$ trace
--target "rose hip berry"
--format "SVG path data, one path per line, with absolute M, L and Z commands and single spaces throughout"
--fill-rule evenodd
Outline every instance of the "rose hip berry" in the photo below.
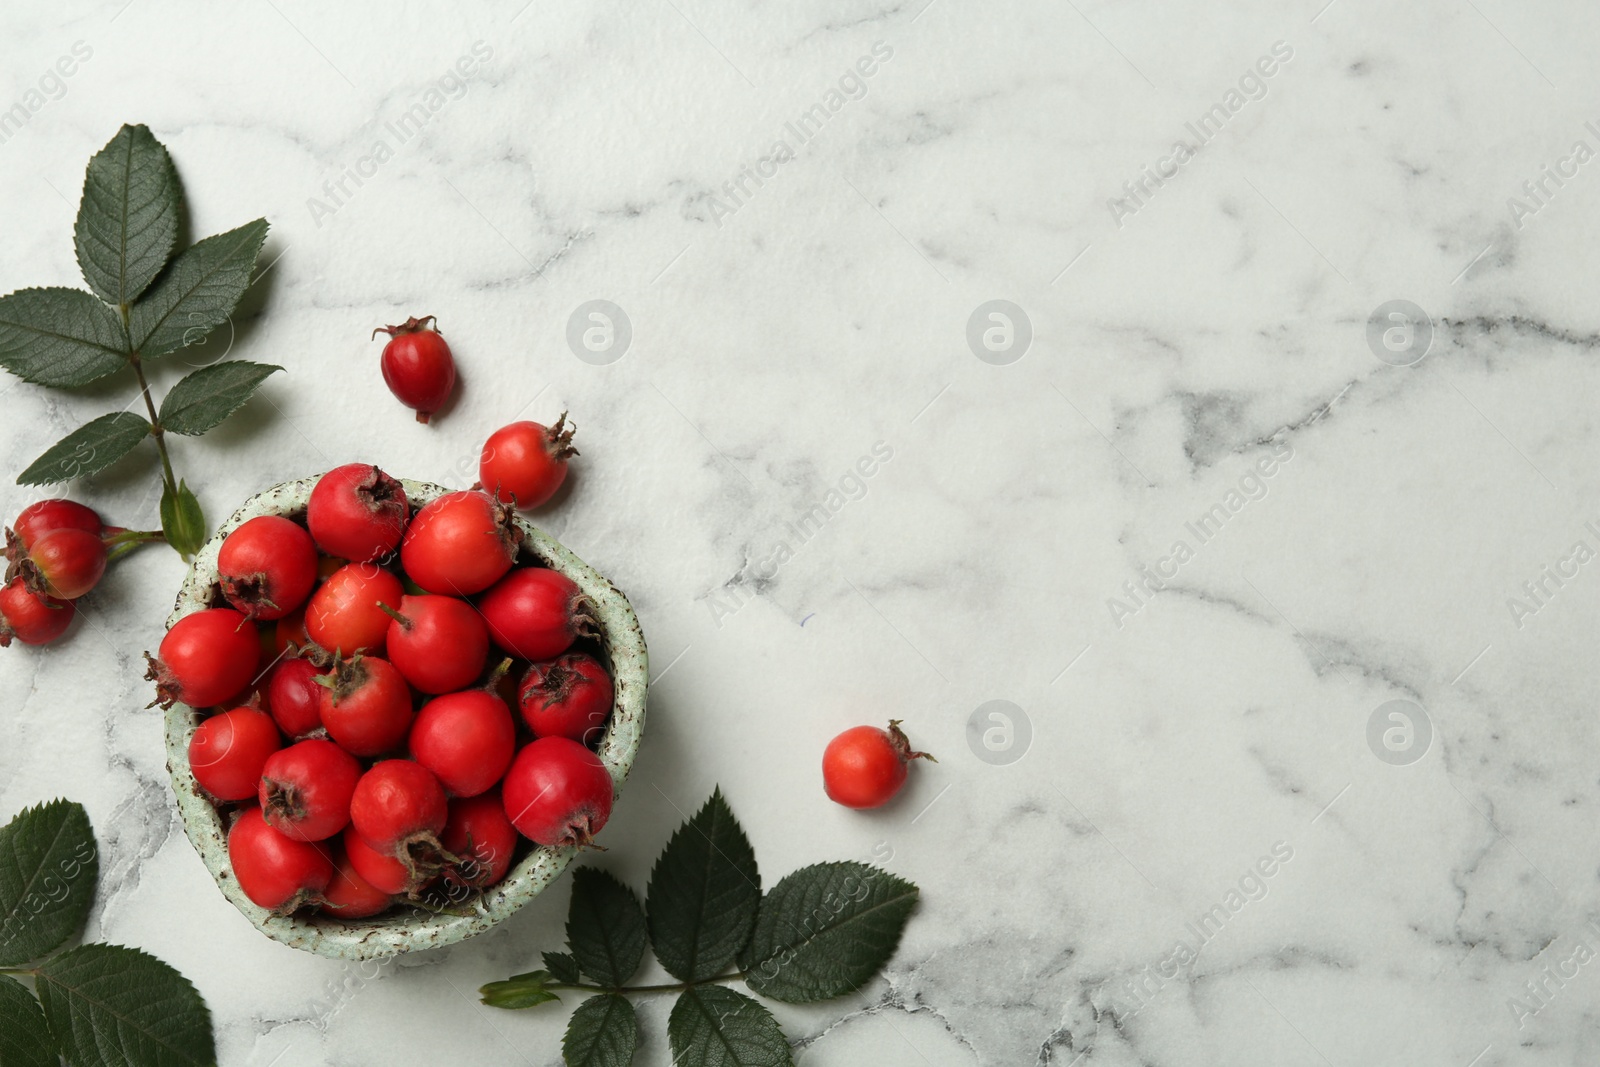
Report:
M 263 768 L 280 746 L 280 737 L 272 718 L 263 712 L 249 708 L 237 708 L 208 718 L 197 727 L 189 742 L 188 757 L 190 769 L 199 785 L 214 798 L 221 801 L 238 801 L 255 797 Z
M 448 808 L 445 793 L 431 772 L 411 760 L 393 759 L 377 763 L 360 778 L 351 803 L 351 824 L 364 842 L 381 854 L 394 857 L 415 867 L 428 862 L 437 862 L 441 848 L 438 837 L 447 822 Z
M 357 563 L 372 561 L 392 551 L 400 544 L 409 513 L 406 495 L 401 483 L 370 464 L 349 464 L 334 469 L 321 477 L 310 495 L 306 517 L 309 530 L 317 545 L 327 555 Z
M 371 563 L 352 563 L 334 572 L 312 596 L 306 611 L 306 630 L 311 639 L 325 650 L 349 656 L 357 652 L 383 648 L 391 619 L 381 605 L 385 603 L 398 603 L 404 595 L 403 585 L 394 574 Z
M 868 726 L 858 726 L 842 732 L 829 743 L 823 757 L 823 777 L 826 794 L 838 804 L 857 809 L 876 808 L 886 803 L 899 792 L 907 779 L 909 760 L 920 758 L 938 762 L 928 753 L 914 751 L 899 724 L 901 720 L 892 720 L 886 730 Z
M 500 882 L 510 869 L 518 841 L 518 835 L 505 813 L 499 791 L 493 790 L 477 796 L 455 799 L 449 803 L 447 823 L 440 837 L 444 849 L 456 858 L 444 874 L 453 883 L 481 888 Z
M 495 431 L 486 441 L 480 456 L 480 481 L 485 491 L 496 495 L 502 502 L 526 509 L 538 507 L 548 501 L 565 481 L 570 457 L 580 454 L 571 444 L 574 428 L 567 426 L 564 411 L 554 426 L 546 427 L 533 421 L 518 421 Z
M 614 695 L 612 680 L 601 665 L 590 655 L 575 652 L 565 654 L 554 660 L 532 664 L 524 675 L 519 688 L 519 706 L 523 718 L 536 737 L 559 736 L 586 744 L 597 741 L 611 711 Z
M 381 368 L 384 379 L 393 395 L 406 406 L 416 411 L 416 421 L 427 424 L 432 416 L 448 399 L 455 385 L 457 372 L 450 348 L 436 328 L 429 328 L 429 323 L 437 323 L 433 315 L 420 318 L 411 317 L 402 325 L 375 328 L 373 336 L 384 331 L 390 338 L 382 353 Z
M 515 728 L 509 708 L 499 697 L 485 690 L 477 689 L 438 696 L 423 707 L 411 730 L 409 743 L 412 759 L 432 772 L 446 791 L 455 797 L 471 797 L 485 792 L 501 779 L 515 754 Z
M 351 865 L 361 877 L 380 891 L 391 894 L 413 896 L 420 891 L 434 870 L 430 868 L 417 868 L 401 860 L 376 851 L 361 838 L 353 825 L 346 828 L 343 837 L 345 851 Z
M 74 618 L 76 610 L 74 603 L 36 594 L 28 589 L 23 579 L 19 576 L 0 588 L 0 648 L 8 647 L 13 638 L 29 645 L 42 645 L 52 642 L 64 634 Z
M 7 557 L 13 562 L 20 562 L 26 555 L 30 545 L 45 534 L 61 529 L 76 529 L 99 536 L 105 531 L 100 516 L 90 508 L 74 501 L 52 499 L 39 501 L 23 509 L 7 533 Z
M 177 701 L 196 708 L 212 707 L 245 690 L 256 672 L 260 657 L 259 635 L 240 612 L 225 608 L 212 608 L 189 614 L 174 624 L 160 644 L 157 659 L 145 654 L 149 665 L 146 677 L 156 683 L 156 703 L 167 708 Z
M 550 568 L 524 567 L 510 572 L 479 600 L 478 607 L 487 622 L 491 637 L 502 649 L 520 658 L 536 661 L 551 659 L 566 651 L 578 636 L 593 636 L 598 633 L 593 604 L 570 578 Z
M 413 720 L 412 697 L 404 678 L 394 666 L 381 658 L 359 655 L 349 660 L 336 662 L 331 672 L 318 680 L 323 689 L 319 703 L 319 718 L 334 742 L 355 756 L 373 757 L 395 749 L 405 738 Z
M 301 606 L 309 595 L 316 580 L 318 557 L 311 536 L 297 523 L 279 516 L 266 515 L 250 519 L 227 536 L 219 550 L 218 563 L 221 590 L 227 601 L 249 618 L 270 621 L 282 618 Z
M 289 839 L 267 824 L 259 807 L 244 810 L 228 833 L 228 851 L 234 875 L 247 897 L 258 906 L 286 914 L 318 898 L 328 885 L 333 875 L 333 865 L 326 849 L 315 844 Z
M 258 796 L 265 819 L 275 829 L 294 840 L 319 841 L 340 833 L 349 822 L 352 795 L 362 772 L 356 759 L 333 742 L 319 739 L 307 739 L 272 754 L 260 770 Z
M 487 658 L 489 642 L 487 628 L 481 616 L 469 603 L 453 597 L 422 595 L 402 597 L 397 611 L 379 604 L 391 617 L 386 636 L 386 655 L 413 687 L 427 694 L 448 693 L 469 686 L 482 672 Z
M 321 728 L 320 706 L 323 687 L 316 682 L 325 673 L 307 659 L 292 658 L 284 661 L 275 669 L 267 686 L 267 705 L 280 730 L 291 739 L 299 739 Z
M 371 917 L 387 909 L 392 902 L 392 895 L 376 887 L 359 873 L 348 855 L 337 855 L 332 876 L 322 895 L 321 907 L 324 912 L 348 920 L 353 920 Z
M 50 531 L 36 538 L 28 548 L 25 556 L 16 566 L 18 572 L 32 591 L 65 600 L 77 599 L 93 589 L 105 572 L 107 562 L 105 546 L 99 535 L 79 529 L 65 528 Z
M 518 753 L 506 775 L 501 789 L 505 813 L 520 834 L 546 847 L 587 846 L 608 820 L 613 800 L 613 783 L 609 773 L 596 754 L 568 738 L 551 737 L 534 740 Z
M 407 529 L 401 548 L 401 564 L 406 574 L 425 591 L 438 594 L 472 595 L 490 587 L 511 569 L 522 533 L 513 523 L 510 509 L 482 491 L 461 491 L 440 496 L 422 508 Z

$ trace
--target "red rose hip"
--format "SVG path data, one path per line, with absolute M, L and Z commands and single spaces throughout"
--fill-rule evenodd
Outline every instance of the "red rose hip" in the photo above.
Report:
M 494 884 L 503 879 L 510 869 L 518 842 L 518 835 L 505 813 L 499 792 L 492 790 L 474 797 L 459 798 L 450 802 L 447 823 L 440 838 L 445 850 L 457 859 L 446 869 L 445 877 L 453 883 L 480 888 Z
M 227 842 L 231 867 L 240 887 L 251 901 L 260 907 L 286 915 L 307 903 L 314 902 L 327 887 L 333 875 L 333 864 L 325 847 L 287 838 L 267 824 L 259 808 L 251 807 L 242 812 L 229 831 Z
M 423 707 L 411 729 L 409 743 L 412 759 L 431 771 L 450 795 L 469 798 L 487 791 L 503 777 L 515 753 L 515 729 L 510 710 L 500 698 L 487 690 L 475 689 L 438 696 Z
M 490 587 L 511 569 L 522 534 L 514 524 L 509 508 L 480 491 L 464 491 L 442 495 L 421 508 L 408 528 L 401 546 L 401 564 L 406 574 L 425 591 L 437 594 L 472 595 Z
M 549 847 L 587 846 L 608 820 L 613 800 L 613 781 L 605 766 L 594 753 L 568 738 L 552 737 L 534 740 L 518 753 L 504 779 L 501 791 L 505 813 L 517 831 L 537 844 Z
M 399 578 L 389 571 L 370 563 L 348 564 L 336 570 L 313 594 L 306 610 L 305 627 L 310 638 L 325 650 L 349 656 L 357 652 L 383 648 L 391 619 L 381 605 L 399 603 L 405 593 Z
M 364 842 L 380 854 L 393 857 L 418 869 L 423 864 L 439 862 L 441 846 L 438 837 L 447 822 L 448 805 L 445 793 L 431 772 L 411 760 L 392 759 L 377 763 L 361 777 L 351 802 L 351 824 Z
M 599 630 L 592 602 L 582 594 L 575 582 L 558 571 L 543 567 L 523 567 L 509 573 L 478 601 L 478 607 L 487 622 L 491 638 L 504 650 L 520 658 L 536 661 L 552 659 L 567 650 L 578 636 L 596 636 Z
M 827 795 L 839 804 L 856 809 L 869 809 L 883 805 L 899 792 L 907 779 L 909 761 L 919 758 L 937 762 L 931 755 L 913 750 L 897 719 L 892 720 L 886 730 L 868 726 L 854 727 L 836 736 L 828 745 L 823 756 L 823 778 Z
M 188 766 L 199 785 L 212 797 L 221 801 L 239 801 L 255 797 L 264 767 L 273 754 L 279 751 L 281 740 L 277 729 L 270 715 L 251 708 L 238 708 L 210 717 L 198 725 L 188 744 Z
M 257 631 L 242 614 L 232 609 L 215 608 L 195 612 L 177 621 L 161 642 L 157 659 L 145 654 L 150 666 L 145 676 L 156 683 L 156 703 L 169 708 L 175 701 L 197 708 L 214 706 L 244 691 L 256 673 L 261 653 Z
M 380 605 L 392 618 L 386 634 L 386 655 L 412 686 L 427 694 L 442 694 L 465 688 L 479 677 L 486 663 L 489 643 L 486 625 L 478 611 L 465 601 L 447 596 L 424 595 L 402 597 L 397 610 Z
M 392 895 L 378 888 L 360 874 L 348 855 L 337 855 L 332 876 L 322 895 L 321 907 L 324 912 L 346 920 L 354 920 L 372 917 L 386 910 L 393 902 Z
M 574 431 L 567 423 L 565 411 L 554 426 L 546 427 L 533 421 L 518 421 L 491 433 L 480 455 L 480 482 L 486 492 L 496 495 L 502 502 L 526 509 L 540 506 L 549 500 L 565 481 L 569 458 L 579 454 L 571 443 Z
M 457 373 L 451 350 L 439 332 L 427 324 L 437 321 L 430 315 L 421 318 L 411 317 L 402 325 L 375 328 L 373 336 L 384 331 L 390 338 L 382 352 L 381 369 L 385 382 L 395 397 L 415 412 L 418 423 L 429 424 L 432 415 L 447 401 L 455 385 Z
M 23 579 L 19 576 L 0 588 L 0 648 L 8 647 L 13 638 L 27 645 L 42 645 L 62 637 L 77 612 L 74 603 L 38 594 L 27 589 Z
M 249 618 L 270 621 L 282 618 L 301 606 L 309 595 L 316 580 L 318 557 L 311 536 L 298 524 L 282 516 L 267 515 L 249 519 L 226 537 L 219 551 L 218 564 L 221 591 L 229 603 Z
M 98 534 L 71 528 L 48 531 L 33 541 L 17 568 L 29 589 L 61 600 L 74 600 L 90 592 L 104 574 L 107 563 L 105 546 Z
M 320 705 L 323 688 L 316 680 L 326 673 L 306 659 L 292 658 L 282 661 L 274 670 L 267 687 L 267 705 L 280 730 L 291 739 L 299 739 L 321 728 Z
M 308 738 L 269 756 L 260 772 L 258 796 L 265 819 L 275 829 L 289 838 L 306 841 L 320 841 L 341 832 L 349 822 L 352 796 L 362 771 L 356 759 L 332 741 Z
M 310 495 L 307 511 L 307 526 L 318 547 L 327 555 L 357 563 L 372 561 L 391 552 L 399 545 L 406 527 L 409 511 L 407 497 L 400 482 L 370 464 L 349 464 L 334 469 L 321 477 Z
M 317 683 L 323 687 L 319 705 L 319 718 L 334 742 L 355 756 L 366 757 L 381 755 L 398 747 L 405 738 L 413 719 L 412 696 L 404 679 L 393 665 L 382 659 L 358 655 L 350 660 L 337 662 L 332 671 Z
M 554 660 L 531 664 L 519 687 L 519 706 L 523 718 L 536 737 L 562 736 L 587 745 L 598 741 L 611 711 L 614 697 L 613 682 L 605 670 L 593 657 L 583 653 L 567 653 Z
M 29 546 L 45 534 L 60 529 L 76 529 L 99 536 L 103 535 L 104 529 L 100 516 L 87 506 L 66 499 L 50 499 L 37 502 L 23 509 L 7 534 L 7 558 L 16 563 L 26 556 Z

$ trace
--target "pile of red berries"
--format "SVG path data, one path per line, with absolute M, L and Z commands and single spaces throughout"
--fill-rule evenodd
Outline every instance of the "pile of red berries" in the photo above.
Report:
M 178 620 L 149 664 L 159 703 L 183 702 L 204 715 L 188 745 L 189 766 L 198 784 L 232 821 L 227 847 L 234 877 L 255 904 L 284 914 L 308 905 L 347 919 L 367 918 L 407 899 L 430 908 L 481 890 L 503 879 L 528 841 L 550 847 L 587 845 L 609 818 L 613 793 L 611 775 L 593 750 L 603 736 L 615 696 L 591 603 L 568 576 L 520 556 L 521 535 L 508 505 L 480 489 L 448 493 L 413 511 L 400 482 L 371 465 L 351 463 L 320 478 L 303 516 L 250 518 L 230 533 L 220 547 L 214 605 Z
M 108 551 L 127 531 L 103 525 L 100 515 L 86 506 L 69 500 L 50 499 L 26 507 L 6 531 L 7 566 L 4 586 L 0 590 L 0 647 L 8 647 L 13 638 L 27 645 L 42 645 L 56 640 L 66 632 L 76 614 L 75 601 L 90 592 L 103 576 L 108 563 Z

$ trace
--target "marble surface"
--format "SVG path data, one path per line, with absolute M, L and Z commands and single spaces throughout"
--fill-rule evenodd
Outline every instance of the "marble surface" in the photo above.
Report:
M 533 4 L 325 5 L 277 0 L 219 7 L 117 1 L 6 7 L 7 97 L 29 113 L 0 140 L 0 192 L 8 209 L 0 289 L 78 282 L 69 235 L 84 163 L 124 120 L 150 124 L 184 174 L 195 235 L 267 216 L 269 269 L 230 328 L 158 369 L 161 386 L 225 351 L 289 368 L 231 425 L 174 453 L 215 519 L 261 487 L 359 457 L 414 478 L 466 485 L 487 429 L 572 410 L 583 454 L 570 489 L 537 520 L 632 596 L 656 669 L 645 747 L 596 861 L 639 887 L 669 831 L 720 782 L 751 833 L 767 881 L 814 860 L 859 857 L 919 883 L 924 900 L 889 971 L 854 998 L 778 1014 L 803 1065 L 1589 1065 L 1600 1059 L 1597 729 L 1600 331 L 1590 239 L 1600 218 L 1595 8 L 1572 2 L 1041 3 Z M 61 793 L 88 805 L 106 850 L 92 934 L 149 949 L 191 975 L 212 1005 L 224 1065 L 397 1063 L 420 1047 L 462 1062 L 556 1065 L 565 1009 L 491 1013 L 472 992 L 558 946 L 567 882 L 487 936 L 368 973 L 263 939 L 220 897 L 177 825 L 142 667 L 183 573 L 176 555 L 149 549 L 108 578 L 69 642 L 0 656 L 0 814 Z M 853 814 L 823 799 L 817 762 L 839 728 L 893 717 L 938 757 L 887 810 Z M 464 368 L 460 399 L 428 430 L 383 392 L 371 327 L 436 313 Z M 15 471 L 59 435 L 130 398 L 126 381 L 67 396 L 4 382 L 0 458 Z M 72 488 L 124 526 L 157 522 L 148 456 Z M 645 1002 L 643 1064 L 666 1065 L 665 1000 Z M 605 350 L 604 322 L 574 314 L 599 299 L 626 314 L 628 347 Z M 1429 316 L 1369 331 L 1373 312 L 1400 299 Z M 92 54 L 59 82 L 49 72 L 79 43 Z M 4 487 L 5 515 L 33 497 Z

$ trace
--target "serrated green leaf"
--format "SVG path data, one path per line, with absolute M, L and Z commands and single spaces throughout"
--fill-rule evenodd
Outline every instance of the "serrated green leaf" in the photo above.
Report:
M 127 339 L 118 316 L 97 298 L 83 291 L 59 287 L 23 289 L 0 298 L 0 365 L 28 382 L 53 387 L 85 386 L 128 365 Z
M 644 912 L 633 892 L 610 874 L 595 868 L 584 867 L 575 871 L 566 930 L 570 949 L 581 970 L 605 988 L 618 987 L 627 982 L 637 970 L 643 956 L 647 938 Z
M 55 1042 L 49 1032 L 41 1007 L 33 995 L 17 981 L 7 976 L 0 976 L 0 1067 L 58 1067 L 60 1061 Z
M 0 831 L 0 966 L 12 966 L 43 957 L 80 931 L 89 911 L 98 873 L 96 845 L 89 819 L 82 805 L 64 800 L 57 800 L 22 811 Z
M 264 380 L 283 367 L 233 360 L 206 367 L 183 378 L 167 394 L 160 407 L 159 420 L 163 430 L 189 436 L 198 436 L 219 424 L 245 404 Z
M 83 425 L 46 451 L 16 479 L 19 485 L 45 485 L 94 474 L 122 458 L 150 434 L 150 424 L 142 417 L 132 412 L 124 411 L 101 416 Z
M 210 1013 L 195 987 L 174 969 L 154 957 L 133 948 L 96 943 L 84 945 L 50 959 L 38 969 L 36 986 L 44 1014 L 68 1061 L 74 1064 L 129 1064 L 141 1067 L 210 1067 L 216 1060 Z
M 566 1067 L 629 1067 L 633 1060 L 637 1043 L 638 1029 L 635 1011 L 628 1000 L 618 994 L 603 994 L 592 997 L 579 1006 L 570 1019 L 563 1039 L 562 1050 Z
M 542 959 L 546 968 L 557 982 L 568 984 L 578 983 L 581 979 L 581 973 L 577 961 L 570 953 L 548 952 L 542 953 Z
M 538 970 L 513 976 L 506 980 L 486 984 L 479 989 L 481 1001 L 485 1005 L 514 1010 L 532 1007 L 540 1004 L 560 1000 L 559 996 L 546 988 L 554 981 L 550 971 Z
M 680 995 L 669 1016 L 669 1039 L 674 1063 L 704 1067 L 793 1067 L 790 1048 L 777 1023 L 762 1005 L 747 996 L 721 986 L 704 985 L 691 988 Z
M 739 962 L 752 991 L 789 1003 L 807 1003 L 837 997 L 856 990 L 877 974 L 893 955 L 918 896 L 917 886 L 879 869 L 857 862 L 834 862 L 805 867 L 781 879 L 762 899 L 754 933 Z
M 198 342 L 231 315 L 249 284 L 256 260 L 269 226 L 265 220 L 260 218 L 234 230 L 202 240 L 180 254 L 162 274 L 148 293 L 132 307 L 130 331 L 133 348 L 146 358 L 162 355 Z
M 187 559 L 202 547 L 206 539 L 205 519 L 200 504 L 192 492 L 187 489 L 186 482 L 180 480 L 176 495 L 164 488 L 160 509 L 163 532 L 169 545 Z
M 718 788 L 702 808 L 675 833 L 654 866 L 648 889 L 647 915 L 650 940 L 663 967 L 684 982 L 702 981 L 717 976 L 748 942 L 760 900 L 759 874 L 751 845 Z
M 89 287 L 109 305 L 131 304 L 148 286 L 170 259 L 178 230 L 181 196 L 179 181 L 166 150 L 143 125 L 124 125 L 106 146 L 90 160 L 75 226 L 75 243 L 79 266 Z

